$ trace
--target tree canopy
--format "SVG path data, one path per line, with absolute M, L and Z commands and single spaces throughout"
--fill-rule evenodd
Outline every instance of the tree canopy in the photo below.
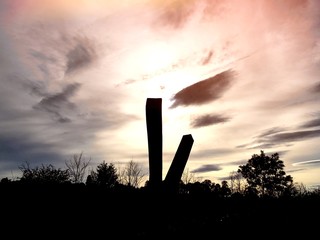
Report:
M 293 179 L 290 175 L 286 175 L 284 168 L 285 166 L 282 160 L 279 159 L 279 154 L 275 153 L 270 156 L 266 155 L 261 149 L 260 155 L 256 154 L 252 155 L 252 156 L 245 165 L 240 165 L 238 171 L 246 180 L 248 184 L 246 191 L 252 193 L 256 194 L 260 196 L 268 196 L 277 197 L 283 195 L 287 192 L 292 188 Z
M 98 165 L 96 169 L 96 171 L 91 171 L 91 175 L 88 175 L 86 183 L 89 184 L 95 184 L 109 188 L 112 188 L 116 186 L 118 182 L 118 176 L 117 171 L 114 165 L 115 164 L 103 162 Z

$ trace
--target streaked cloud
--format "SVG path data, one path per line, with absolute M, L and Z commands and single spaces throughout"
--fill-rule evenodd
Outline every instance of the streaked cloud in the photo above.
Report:
M 235 149 L 221 148 L 212 148 L 208 149 L 204 149 L 200 151 L 192 151 L 191 156 L 193 157 L 191 158 L 199 159 L 206 158 L 208 159 L 213 158 L 219 156 L 228 155 L 226 154 L 234 153 L 235 151 Z
M 318 93 L 319 91 L 320 93 L 320 83 L 317 83 L 315 86 L 314 91 Z
M 198 116 L 194 118 L 190 124 L 191 126 L 195 128 L 208 126 L 210 125 L 214 125 L 216 124 L 228 122 L 230 119 L 231 118 L 223 115 L 213 114 L 206 114 L 204 115 Z
M 213 51 L 209 51 L 207 55 L 201 60 L 201 65 L 208 65 L 206 64 L 210 63 L 211 60 L 213 56 Z
M 261 134 L 256 137 L 258 138 L 262 138 L 267 137 L 274 134 L 280 133 L 287 130 L 285 129 L 287 128 L 279 127 L 275 127 L 268 129 L 264 130 Z
M 219 165 L 215 164 L 205 164 L 201 166 L 200 167 L 195 169 L 190 172 L 193 173 L 202 173 L 206 172 L 217 171 L 222 170 L 222 169 Z
M 307 121 L 300 126 L 301 127 L 305 128 L 320 127 L 320 113 L 319 116 L 313 119 Z
M 171 1 L 164 1 L 162 2 L 163 6 L 164 6 L 157 19 L 155 23 L 156 26 L 160 25 L 163 26 L 169 26 L 175 29 L 177 29 L 183 27 L 190 17 L 195 10 L 196 5 L 196 1 L 192 0 L 184 1 L 175 0 Z
M 170 108 L 174 108 L 179 106 L 200 105 L 205 104 L 215 100 L 221 98 L 223 94 L 231 85 L 231 83 L 234 78 L 234 72 L 231 70 L 227 70 L 216 75 L 212 77 L 198 82 L 181 90 L 172 97 L 173 103 Z
M 80 37 L 76 36 L 75 40 L 71 49 L 67 52 L 66 57 L 66 73 L 68 74 L 78 70 L 89 66 L 97 60 L 98 56 L 97 54 L 96 49 L 93 43 L 89 38 L 85 37 Z
M 278 143 L 286 143 L 291 142 L 300 141 L 317 137 L 320 137 L 320 130 L 310 130 L 306 131 L 297 131 L 289 132 L 279 133 L 272 135 L 266 139 L 263 139 L 259 141 L 273 143 L 271 142 Z
M 310 130 L 304 130 L 296 129 L 298 130 L 285 131 L 285 128 L 280 128 L 276 127 L 267 130 L 255 137 L 253 142 L 245 144 L 239 145 L 238 144 L 237 148 L 260 149 L 265 149 L 272 148 L 280 146 L 291 146 L 295 142 L 303 141 L 311 139 L 320 137 L 320 129 Z M 309 123 L 307 124 L 315 124 L 315 122 Z
M 293 166 L 300 166 L 311 165 L 315 165 L 320 164 L 320 159 L 315 159 L 317 160 L 311 160 L 296 162 L 291 165 Z
M 286 173 L 293 173 L 303 171 L 307 169 L 304 168 L 300 168 L 298 169 L 294 169 L 286 170 Z
M 53 115 L 57 121 L 63 123 L 69 122 L 72 120 L 66 116 L 67 112 L 72 111 L 76 108 L 76 105 L 70 101 L 70 99 L 77 91 L 80 87 L 79 83 L 68 84 L 61 92 L 55 94 L 49 95 L 41 99 L 41 100 L 38 104 L 34 106 L 34 110 L 35 109 L 47 112 Z

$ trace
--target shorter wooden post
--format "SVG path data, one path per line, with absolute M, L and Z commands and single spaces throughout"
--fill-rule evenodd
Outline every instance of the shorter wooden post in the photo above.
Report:
M 178 187 L 186 164 L 190 154 L 192 146 L 194 142 L 194 141 L 191 134 L 187 134 L 189 135 L 183 135 L 183 136 L 179 145 L 176 153 L 170 167 L 164 180 L 165 186 L 169 191 L 175 191 Z

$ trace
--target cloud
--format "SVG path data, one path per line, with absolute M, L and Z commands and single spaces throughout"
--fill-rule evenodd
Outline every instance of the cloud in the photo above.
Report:
M 314 160 L 302 161 L 293 163 L 292 166 L 300 166 L 311 165 L 315 165 L 320 164 L 320 159 L 318 159 Z
M 318 83 L 317 83 L 313 90 L 317 93 L 319 93 L 320 91 L 320 82 Z
M 285 131 L 286 129 L 282 127 L 274 127 L 263 131 L 260 135 L 257 136 L 257 138 L 261 138 L 269 136 L 273 134 L 279 133 Z
M 291 146 L 293 142 L 303 141 L 306 140 L 314 138 L 320 137 L 320 129 L 312 130 L 302 130 L 298 129 L 291 131 L 286 131 L 286 129 L 284 128 L 277 127 L 266 130 L 261 134 L 260 134 L 255 137 L 254 136 L 254 141 L 250 143 L 239 145 L 238 144 L 237 148 L 260 149 L 264 149 L 271 148 L 284 145 L 287 146 Z M 308 123 L 302 125 L 311 125 L 316 123 L 314 123 L 310 124 L 310 122 L 306 122 Z
M 218 171 L 223 169 L 218 165 L 216 164 L 206 164 L 201 166 L 200 167 L 195 169 L 190 172 L 193 173 L 200 173 L 214 171 Z
M 202 59 L 201 64 L 202 65 L 207 65 L 209 62 L 210 64 L 211 58 L 212 60 L 213 52 L 211 51 L 210 50 L 206 57 Z
M 221 177 L 217 178 L 218 180 L 223 181 L 229 181 L 230 180 L 230 176 L 224 176 L 226 177 Z
M 190 17 L 195 11 L 196 2 L 192 0 L 193 1 L 187 1 L 173 0 L 175 1 L 169 0 L 171 1 L 164 1 L 163 4 L 166 4 L 165 5 L 162 11 L 157 19 L 154 25 L 169 26 L 173 28 L 176 29 L 183 27 Z
M 9 173 L 12 172 L 17 172 L 20 165 L 26 162 L 30 162 L 32 166 L 43 164 L 51 163 L 55 162 L 55 166 L 58 161 L 64 159 L 60 152 L 55 149 L 53 145 L 47 144 L 41 141 L 37 141 L 33 139 L 31 135 L 18 133 L 17 134 L 11 133 L 9 134 L 2 134 L 0 137 L 0 175 L 5 176 L 10 176 Z
M 287 170 L 286 173 L 291 173 L 298 172 L 306 170 L 305 168 L 298 168 L 300 169 L 295 169 Z
M 312 138 L 319 137 L 320 137 L 320 130 L 310 130 L 308 131 L 301 131 L 291 132 L 279 133 L 271 136 L 266 139 L 262 139 L 261 141 L 273 142 L 278 143 L 284 143 L 289 142 L 300 141 Z
M 191 126 L 195 128 L 207 126 L 216 124 L 228 122 L 230 119 L 230 118 L 223 115 L 213 114 L 207 114 L 205 115 L 199 116 L 192 120 L 191 125 Z
M 231 82 L 233 79 L 233 71 L 227 70 L 216 75 L 212 77 L 198 82 L 194 84 L 183 89 L 174 95 L 172 99 L 174 101 L 170 108 L 174 108 L 178 106 L 201 105 L 212 101 L 220 98 L 225 91 L 230 87 Z
M 97 60 L 97 55 L 95 47 L 93 43 L 89 38 L 83 37 L 77 37 L 75 41 L 75 45 L 70 49 L 66 55 L 66 74 L 68 74 L 78 70 L 86 67 L 90 65 Z
M 80 83 L 73 83 L 68 85 L 67 85 L 62 91 L 56 94 L 50 95 L 47 96 L 42 98 L 42 99 L 38 104 L 34 106 L 34 109 L 44 111 L 49 113 L 53 115 L 59 122 L 64 123 L 72 121 L 67 117 L 63 116 L 66 112 L 71 111 L 75 109 L 75 104 L 69 101 L 70 98 L 77 92 L 80 87 Z
M 320 127 L 320 116 L 316 118 L 311 120 L 307 121 L 300 126 L 301 127 L 305 128 Z
M 232 153 L 234 153 L 235 150 L 234 149 L 222 148 L 212 148 L 208 149 L 204 149 L 200 151 L 194 152 L 192 152 L 192 157 L 196 159 L 203 158 L 212 158 L 218 156 L 224 155 Z

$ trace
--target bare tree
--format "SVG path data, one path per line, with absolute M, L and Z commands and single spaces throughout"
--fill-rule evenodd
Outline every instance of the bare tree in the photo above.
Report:
M 181 180 L 184 184 L 193 183 L 197 181 L 200 181 L 201 179 L 196 177 L 195 174 L 195 173 L 190 172 L 188 168 L 184 170 L 182 176 L 181 175 Z
M 134 160 L 130 160 L 124 167 L 125 168 L 121 169 L 118 170 L 120 174 L 119 175 L 120 180 L 124 185 L 131 186 L 136 188 L 140 187 L 140 186 L 144 180 L 146 175 L 145 172 L 143 172 L 142 168 L 138 163 L 133 161 Z
M 304 196 L 308 194 L 308 190 L 306 186 L 302 183 L 295 183 L 294 186 L 295 191 L 296 189 L 296 194 L 300 196 Z
M 245 180 L 242 176 L 242 174 L 236 171 L 231 171 L 229 177 L 230 175 L 230 187 L 231 193 L 243 193 L 246 183 L 245 185 Z
M 88 167 L 91 160 L 91 158 L 88 160 L 86 160 L 83 156 L 83 152 L 79 153 L 81 154 L 75 154 L 67 161 L 65 163 L 68 169 L 72 183 L 83 183 L 87 168 Z

